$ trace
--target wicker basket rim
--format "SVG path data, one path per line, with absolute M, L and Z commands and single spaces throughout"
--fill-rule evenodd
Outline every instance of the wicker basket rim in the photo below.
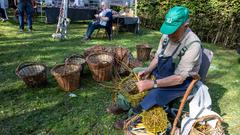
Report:
M 140 45 L 136 45 L 136 48 L 139 49 L 151 49 L 153 48 L 149 45 L 147 44 L 144 44 Z
M 75 73 L 82 69 L 82 66 L 77 64 L 71 63 L 67 64 L 68 65 L 73 65 L 77 67 L 77 69 L 67 74 L 60 74 L 55 72 L 56 69 L 62 66 L 65 66 L 65 64 L 59 64 L 55 66 L 51 69 L 51 74 L 55 76 L 66 76 L 72 73 Z
M 38 75 L 47 71 L 47 66 L 41 63 L 33 62 L 24 62 L 20 64 L 19 64 L 15 71 L 16 75 L 20 77 L 21 78 L 30 77 Z M 25 76 L 27 75 L 20 75 L 19 72 L 23 69 L 29 66 L 33 66 L 34 65 L 42 66 L 43 68 L 42 72 L 36 73 L 38 74 L 29 75 Z
M 79 63 L 84 64 L 86 63 L 86 60 L 84 58 L 78 57 L 70 57 L 64 61 L 66 62 L 64 63 L 68 62 L 66 63 L 70 63 L 74 61 L 75 60 L 80 59 L 83 60 Z
M 88 64 L 95 65 L 99 65 L 99 63 L 95 63 L 91 62 L 90 57 L 94 57 L 92 56 L 97 55 L 105 54 L 110 56 L 111 58 L 111 60 L 109 61 L 113 62 L 114 61 L 114 57 L 111 53 L 105 52 L 101 52 L 97 53 L 93 53 L 87 56 L 86 61 Z M 100 63 L 103 65 L 112 64 L 109 62 L 105 63 L 107 64 Z

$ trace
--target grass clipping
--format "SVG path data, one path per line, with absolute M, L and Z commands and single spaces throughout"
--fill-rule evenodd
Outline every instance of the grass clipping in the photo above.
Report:
M 142 122 L 147 131 L 150 132 L 154 134 L 159 133 L 164 133 L 166 131 L 168 124 L 167 114 L 166 113 L 162 107 L 153 107 L 153 108 L 147 111 L 142 112 L 140 115 L 141 117 L 142 115 Z

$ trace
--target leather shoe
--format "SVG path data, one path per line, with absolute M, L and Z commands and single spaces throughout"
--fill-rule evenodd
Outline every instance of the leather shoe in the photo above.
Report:
M 124 120 L 121 120 L 114 123 L 114 128 L 117 129 L 122 130 L 124 126 Z
M 115 115 L 116 115 L 126 112 L 126 111 L 120 108 L 115 105 L 111 105 L 113 106 L 109 106 L 106 110 L 106 111 Z

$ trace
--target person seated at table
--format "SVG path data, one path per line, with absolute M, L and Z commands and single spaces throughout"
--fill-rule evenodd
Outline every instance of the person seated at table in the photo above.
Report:
M 110 8 L 109 10 L 109 3 L 105 1 L 101 2 L 101 9 L 102 9 L 100 13 L 99 14 L 95 14 L 96 20 L 93 20 L 95 21 L 89 23 L 88 27 L 83 39 L 86 40 L 90 40 L 91 38 L 91 36 L 95 29 L 101 28 L 105 28 L 107 31 L 109 38 L 112 38 L 110 37 L 111 35 L 111 26 L 112 16 L 112 12 Z

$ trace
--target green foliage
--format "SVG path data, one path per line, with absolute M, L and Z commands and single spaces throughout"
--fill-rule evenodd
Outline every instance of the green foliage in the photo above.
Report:
M 233 48 L 237 47 L 237 44 L 240 44 L 240 1 L 238 0 L 164 0 L 139 0 L 138 9 L 138 13 L 142 21 L 142 25 L 146 27 L 155 29 L 159 29 L 164 20 L 164 15 L 166 14 L 167 10 L 176 5 L 180 5 L 185 6 L 190 9 L 191 23 L 191 27 L 193 31 L 197 33 L 203 41 L 210 42 L 217 44 L 222 45 L 229 48 Z

